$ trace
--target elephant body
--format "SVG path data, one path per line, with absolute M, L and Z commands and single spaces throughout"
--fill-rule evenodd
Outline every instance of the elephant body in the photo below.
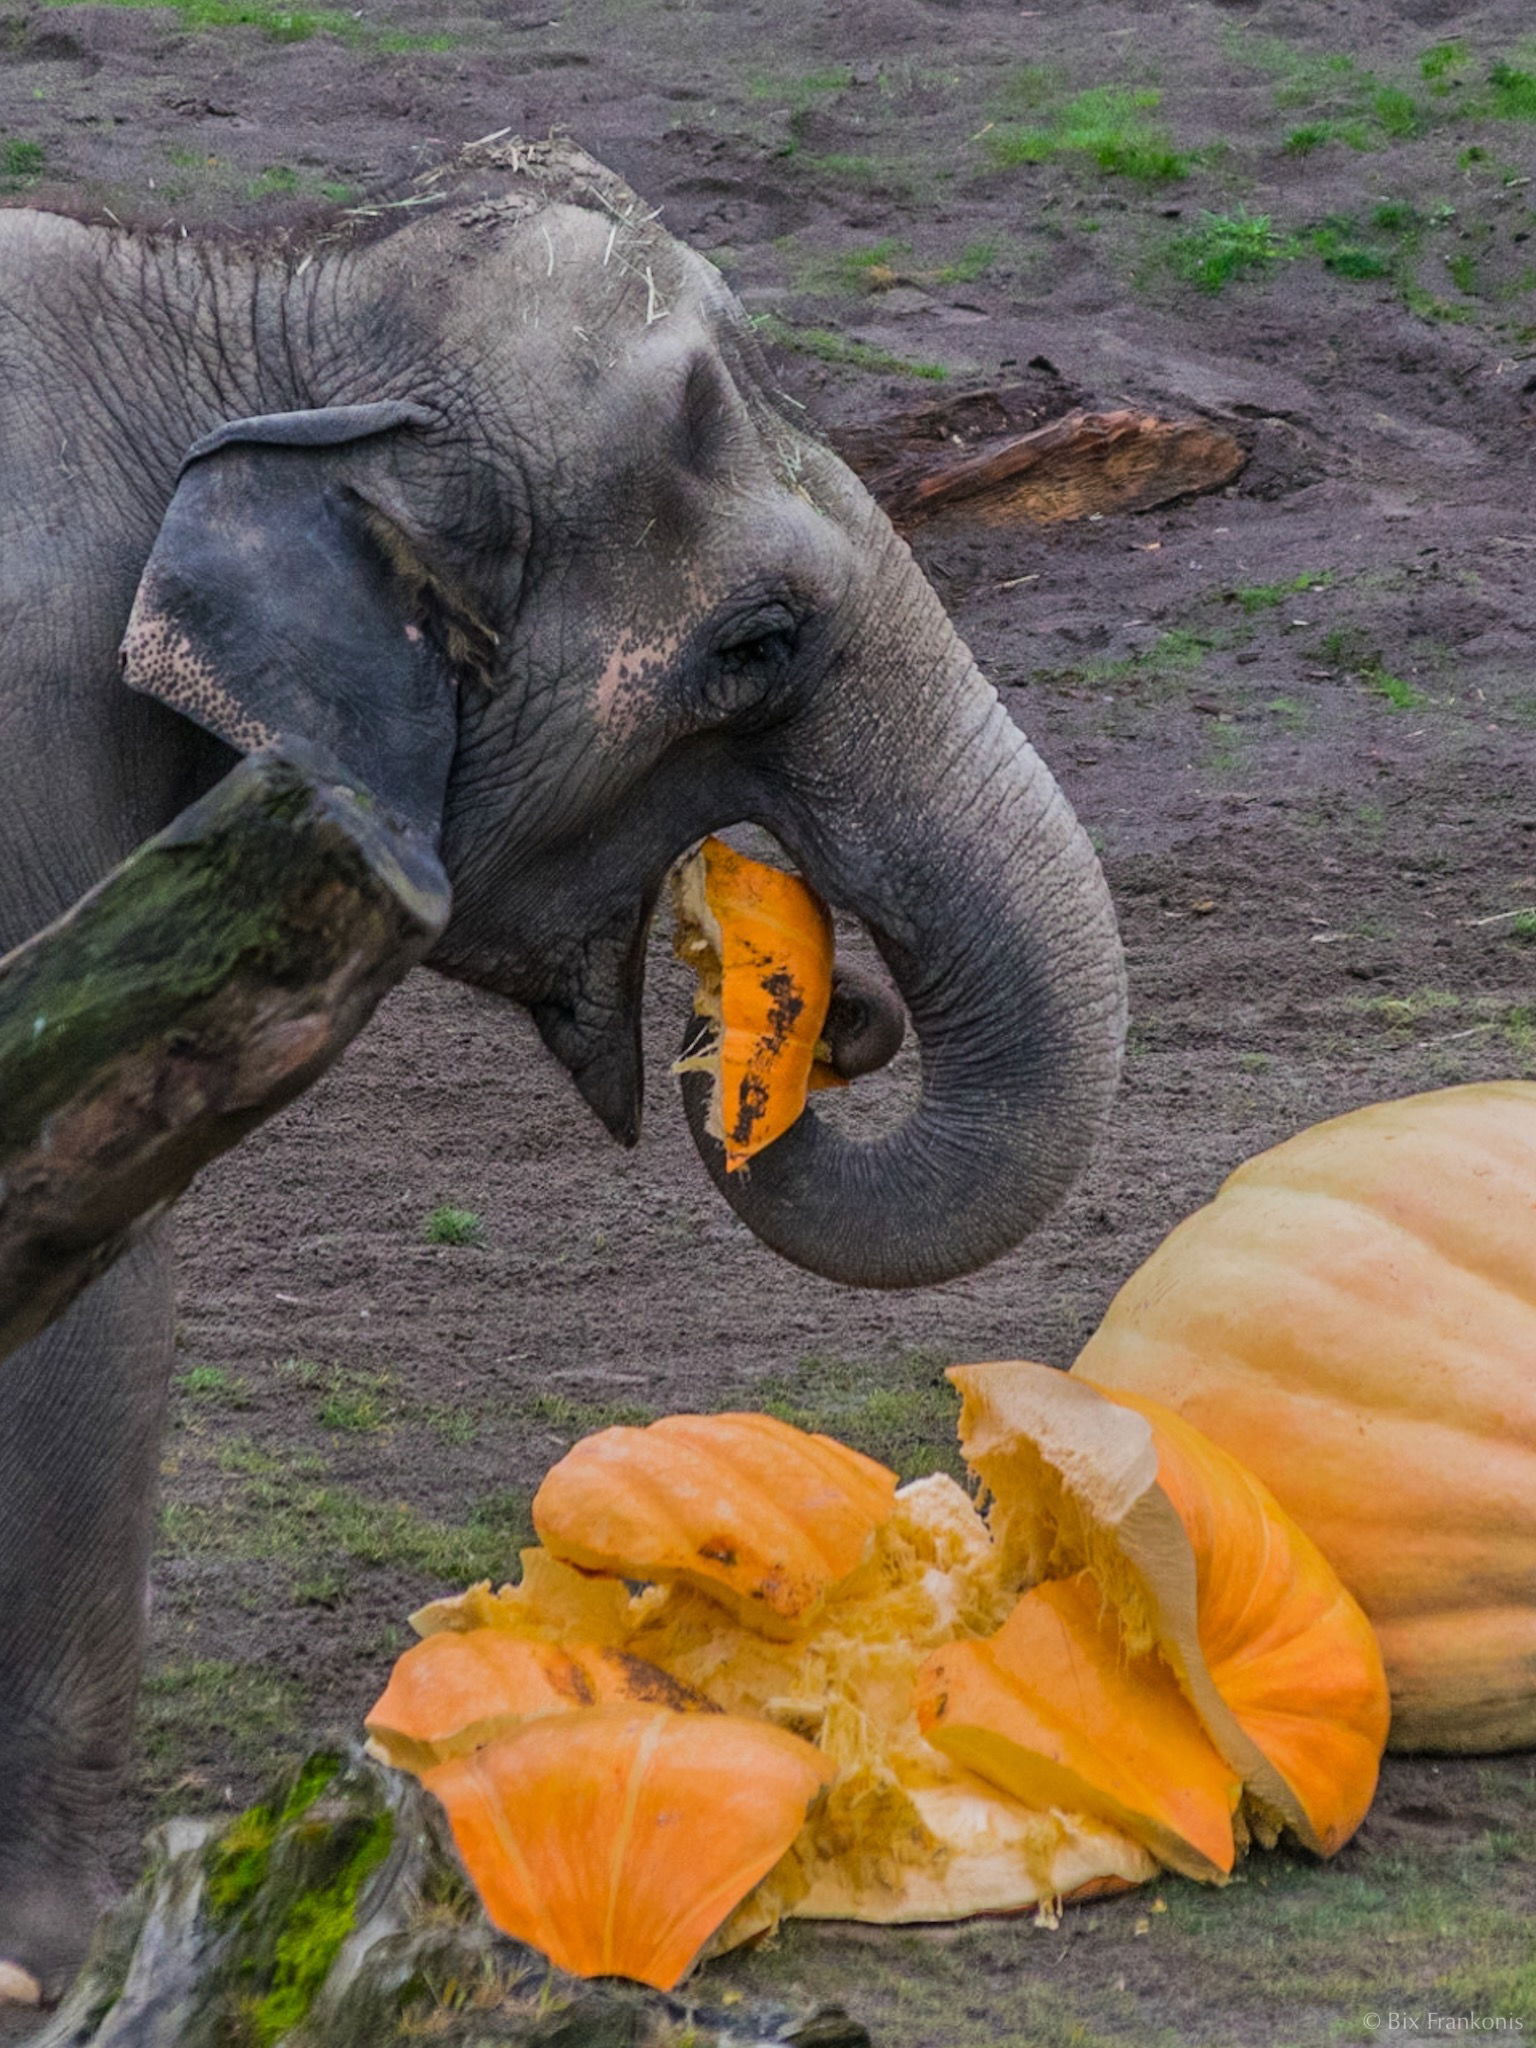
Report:
M 806 1116 L 743 1175 L 728 1176 L 691 1100 L 699 1145 L 728 1198 L 768 1245 L 839 1280 L 894 1286 L 949 1278 L 1011 1246 L 1058 1198 L 1082 1160 L 1113 1092 L 1123 1023 L 1123 979 L 1105 888 L 1070 810 L 956 637 L 904 547 L 862 488 L 769 391 L 749 326 L 711 267 L 670 239 L 620 181 L 566 144 L 467 148 L 400 208 L 340 221 L 299 249 L 157 239 L 25 211 L 0 211 L 0 952 L 26 938 L 268 736 L 311 738 L 443 852 L 455 908 L 432 964 L 524 1004 L 596 1113 L 626 1143 L 639 1126 L 639 992 L 648 917 L 671 864 L 704 834 L 746 820 L 773 831 L 815 886 L 871 929 L 919 1035 L 923 1098 L 901 1129 L 860 1145 Z M 123 1768 L 138 1670 L 154 1476 L 171 1349 L 164 1248 L 152 1237 L 0 1370 L 0 1954 L 52 1987 L 79 1957 L 96 1895 L 95 1823 Z

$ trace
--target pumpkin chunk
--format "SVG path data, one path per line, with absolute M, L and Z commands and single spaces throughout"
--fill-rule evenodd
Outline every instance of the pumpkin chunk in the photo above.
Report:
M 1123 1831 L 1088 1817 L 1033 1809 L 936 1751 L 920 1734 L 913 1707 L 915 1677 L 928 1652 L 967 1633 L 994 1631 L 1013 1603 L 999 1585 L 993 1543 L 965 1490 L 935 1474 L 901 1488 L 865 1562 L 830 1592 L 822 1609 L 792 1641 L 773 1640 L 731 1616 L 714 1595 L 682 1581 L 631 1593 L 620 1580 L 593 1578 L 536 1547 L 523 1551 L 521 1583 L 494 1593 L 485 1585 L 419 1611 L 412 1624 L 422 1632 L 490 1627 L 546 1644 L 595 1635 L 703 1690 L 728 1712 L 762 1718 L 813 1741 L 838 1773 L 789 1852 L 720 1930 L 712 1946 L 721 1950 L 761 1934 L 783 1917 L 850 1918 L 882 1923 L 954 1919 L 975 1913 L 1039 1909 L 1048 1916 L 1068 1894 L 1146 1882 L 1159 1867 L 1147 1850 Z
M 675 952 L 699 977 L 693 1009 L 713 1027 L 709 1046 L 676 1062 L 674 1072 L 704 1071 L 714 1079 L 706 1128 L 724 1144 L 727 1171 L 738 1171 L 793 1124 L 804 1108 L 808 1088 L 839 1084 L 826 1059 L 822 1037 L 831 995 L 833 937 L 831 917 L 822 901 L 797 877 L 739 854 L 724 842 L 711 837 L 679 868 L 673 881 L 677 921 Z
M 521 1640 L 497 1629 L 483 1627 L 468 1632 L 435 1634 L 407 1649 L 396 1662 L 387 1687 L 364 1721 L 375 1751 L 394 1766 L 417 1773 L 504 1734 L 524 1720 L 598 1704 L 664 1705 L 678 1711 L 713 1711 L 712 1702 L 653 1665 L 609 1647 L 569 1641 L 561 1645 Z
M 951 1368 L 964 1397 L 960 1431 L 965 1455 L 993 1494 L 992 1525 L 1009 1569 L 1026 1581 L 1088 1569 L 1117 1613 L 1129 1651 L 1157 1648 L 1173 1669 L 1216 1746 L 1246 1784 L 1249 1815 L 1261 1836 L 1287 1825 L 1313 1851 L 1330 1855 L 1354 1834 L 1373 1797 L 1389 1716 L 1385 1676 L 1371 1626 L 1321 1553 L 1247 1469 L 1158 1404 L 1109 1393 L 1040 1365 L 1011 1362 Z
M 918 1724 L 936 1748 L 1029 1805 L 1092 1815 L 1131 1835 L 1171 1868 L 1206 1881 L 1229 1874 L 1235 1854 L 1232 1820 L 1242 1783 L 1219 1755 L 1168 1667 L 1153 1652 L 1127 1659 L 1117 1624 L 1088 1572 L 1039 1586 L 1021 1599 L 1000 1632 L 985 1640 L 960 1641 L 932 1654 L 919 1673 L 916 1698 Z
M 1392 1693 L 1394 1746 L 1475 1752 L 1536 1746 L 1536 1084 L 1512 1080 L 1458 1086 L 1373 1105 L 1317 1125 L 1240 1165 L 1208 1204 L 1181 1223 L 1122 1288 L 1073 1369 L 1099 1386 L 1162 1401 L 1250 1468 L 1321 1548 L 1376 1627 Z
M 793 1636 L 819 1612 L 829 1592 L 868 1556 L 874 1531 L 891 1515 L 897 1475 L 847 1446 L 762 1415 L 670 1416 L 645 1428 L 615 1426 L 580 1441 L 548 1474 L 533 1500 L 533 1523 L 550 1553 L 584 1570 L 664 1584 L 680 1581 L 703 1590 L 765 1635 Z
M 580 1975 L 622 1975 L 667 1991 L 680 1980 L 711 1933 L 788 1849 L 833 1768 L 810 1744 L 765 1723 L 724 1715 L 683 1715 L 616 1707 L 591 1707 L 528 1722 L 509 1735 L 427 1771 L 423 1781 L 446 1809 L 457 1846 L 492 1921 L 506 1933 L 536 1946 L 558 1966 Z

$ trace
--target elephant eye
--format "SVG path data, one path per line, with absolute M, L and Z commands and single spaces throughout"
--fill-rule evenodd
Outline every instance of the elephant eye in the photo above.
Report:
M 727 676 L 772 678 L 787 667 L 794 650 L 798 621 L 785 605 L 772 605 L 756 611 L 748 618 L 737 622 L 715 643 L 716 666 Z

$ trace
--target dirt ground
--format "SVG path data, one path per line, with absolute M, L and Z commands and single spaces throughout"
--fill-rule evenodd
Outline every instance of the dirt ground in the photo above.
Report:
M 917 1472 L 954 1460 L 947 1361 L 1025 1355 L 1067 1365 L 1125 1275 L 1246 1154 L 1352 1105 L 1470 1078 L 1536 1074 L 1536 44 L 1525 0 L 1289 0 L 989 5 L 980 0 L 384 0 L 355 12 L 281 12 L 263 0 L 81 6 L 0 0 L 0 182 L 9 197 L 192 225 L 366 199 L 462 139 L 566 126 L 719 263 L 761 323 L 784 385 L 830 428 L 1052 366 L 1078 390 L 1224 423 L 1251 451 L 1233 487 L 1159 512 L 1037 531 L 929 530 L 918 549 L 964 634 L 1096 835 L 1131 963 L 1131 1047 L 1114 1130 L 1065 1210 L 1017 1254 L 958 1284 L 905 1296 L 851 1294 L 777 1264 L 718 1203 L 691 1151 L 667 1071 L 687 999 L 658 934 L 649 997 L 650 1124 L 635 1154 L 613 1149 L 515 1012 L 420 973 L 392 999 L 335 1077 L 206 1178 L 184 1205 L 180 1385 L 168 1448 L 143 1770 L 116 1848 L 126 1878 L 154 1814 L 245 1800 L 275 1757 L 361 1715 L 420 1600 L 473 1577 L 512 1571 L 533 1484 L 576 1435 L 611 1418 L 771 1399 Z M 1219 1895 L 1183 1885 L 1069 1914 L 1055 1934 L 1013 1922 L 895 1936 L 801 1927 L 722 1974 L 739 1988 L 841 1997 L 885 2048 L 1044 2048 L 1047 2043 L 1298 2044 L 1536 2028 L 1536 1765 L 1530 1757 L 1389 1763 L 1373 1817 L 1333 1867 L 1273 1857 Z M 472 1244 L 429 1242 L 428 1217 L 446 1206 L 473 1212 Z M 869 1114 L 911 1082 L 909 1053 L 849 1110 Z

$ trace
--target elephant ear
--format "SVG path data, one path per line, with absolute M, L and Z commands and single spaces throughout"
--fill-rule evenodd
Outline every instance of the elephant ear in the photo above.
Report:
M 369 490 L 392 436 L 429 422 L 422 407 L 381 402 L 228 422 L 190 448 L 138 590 L 121 651 L 127 684 L 166 703 L 244 753 L 292 737 L 322 748 L 397 816 L 437 839 L 457 729 L 456 680 L 475 635 Z

